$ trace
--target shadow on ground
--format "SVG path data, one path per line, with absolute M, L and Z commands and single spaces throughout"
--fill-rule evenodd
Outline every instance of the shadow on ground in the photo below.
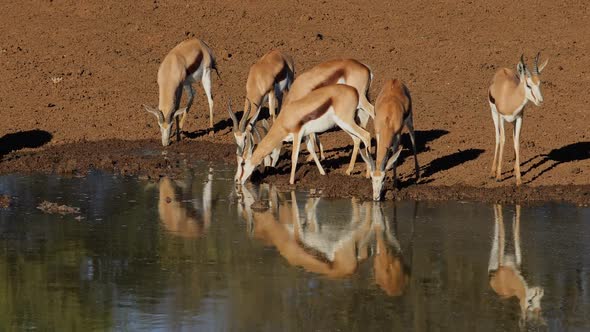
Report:
M 532 165 L 529 169 L 522 173 L 523 176 L 532 171 L 541 167 L 543 167 L 549 163 L 551 164 L 545 168 L 526 183 L 530 183 L 532 182 L 544 174 L 550 171 L 559 165 L 565 163 L 587 160 L 590 159 L 590 142 L 586 142 L 579 142 L 567 145 L 560 148 L 551 150 L 548 154 L 544 154 L 538 155 L 530 159 L 520 166 L 525 165 L 530 163 L 537 158 L 541 158 L 539 161 Z
M 423 168 L 422 177 L 429 177 L 439 172 L 443 171 L 448 170 L 464 163 L 475 159 L 485 151 L 481 149 L 469 149 L 467 150 L 459 151 L 446 156 L 435 159 Z
M 0 158 L 13 151 L 17 151 L 26 148 L 37 148 L 42 146 L 50 142 L 52 138 L 52 134 L 46 131 L 42 130 L 31 130 L 27 131 L 23 131 L 14 133 L 7 134 L 0 138 Z

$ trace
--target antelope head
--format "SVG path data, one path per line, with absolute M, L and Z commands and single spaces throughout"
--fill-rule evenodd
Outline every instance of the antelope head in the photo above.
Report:
M 170 140 L 172 124 L 173 120 L 177 117 L 185 113 L 187 108 L 178 109 L 167 115 L 166 115 L 160 110 L 156 108 L 147 105 L 143 105 L 146 111 L 153 114 L 157 118 L 158 124 L 160 128 L 162 145 L 167 147 L 170 143 Z
M 254 170 L 256 166 L 251 161 L 252 154 L 254 149 L 254 143 L 252 135 L 249 131 L 244 133 L 245 138 L 245 142 L 244 147 L 241 152 L 238 156 L 238 161 L 237 170 L 235 176 L 235 182 L 241 185 L 245 183 Z
M 395 162 L 398 158 L 401 152 L 401 148 L 400 148 L 387 160 L 387 153 L 384 157 L 378 168 L 376 168 L 375 162 L 369 154 L 364 149 L 360 149 L 361 156 L 365 162 L 369 167 L 370 174 L 372 182 L 373 194 L 373 200 L 378 202 L 381 198 L 385 176 L 386 171 L 390 170 Z
M 521 316 L 519 321 L 520 325 L 525 325 L 528 323 L 545 323 L 541 315 L 541 300 L 544 295 L 544 289 L 540 287 L 536 286 L 534 287 L 527 287 L 525 291 L 525 298 L 521 300 Z
M 230 99 L 228 108 L 228 112 L 230 116 L 233 126 L 233 133 L 237 147 L 236 155 L 241 155 L 245 145 L 246 138 L 245 131 L 246 133 L 247 120 L 250 113 L 251 109 L 250 103 L 248 101 L 248 107 L 247 111 L 243 115 L 241 121 L 238 121 L 236 116 L 234 112 L 232 111 L 231 106 L 231 99 Z
M 538 62 L 540 56 L 540 52 L 538 52 L 535 58 L 534 65 L 532 73 L 527 67 L 522 54 L 520 60 L 517 66 L 518 74 L 521 82 L 524 82 L 525 94 L 526 99 L 531 101 L 537 106 L 541 106 L 543 102 L 543 96 L 540 88 L 541 84 L 541 81 L 539 77 L 541 73 L 547 64 L 549 59 L 547 59 L 539 66 Z

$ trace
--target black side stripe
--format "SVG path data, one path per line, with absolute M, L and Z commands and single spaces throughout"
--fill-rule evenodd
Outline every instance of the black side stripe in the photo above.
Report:
M 489 91 L 489 101 L 493 104 L 495 105 L 495 98 L 491 95 L 491 91 Z

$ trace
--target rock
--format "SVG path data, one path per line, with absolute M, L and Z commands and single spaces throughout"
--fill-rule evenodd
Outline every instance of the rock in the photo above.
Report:
M 80 209 L 76 207 L 72 207 L 65 205 L 60 205 L 56 203 L 47 201 L 43 201 L 37 208 L 42 211 L 49 214 L 59 214 L 63 215 L 72 214 L 78 214 L 80 213 Z
M 0 195 L 0 209 L 6 209 L 10 207 L 13 201 L 12 197 L 11 197 L 8 195 Z

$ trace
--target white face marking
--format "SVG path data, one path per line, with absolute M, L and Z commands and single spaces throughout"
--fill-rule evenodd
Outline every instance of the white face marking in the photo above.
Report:
M 171 129 L 172 125 L 170 124 L 163 123 L 159 122 L 158 124 L 160 128 L 161 133 L 161 137 L 162 145 L 164 146 L 168 146 L 170 143 L 170 139 Z
M 378 202 L 381 198 L 382 191 L 385 178 L 385 172 L 379 172 L 379 175 L 375 174 L 378 172 L 371 172 L 370 175 L 371 175 L 373 192 L 373 200 Z
M 238 148 L 237 153 L 239 154 L 243 149 L 245 145 L 246 136 L 244 133 L 240 132 L 234 132 L 234 137 Z
M 241 176 L 243 172 L 243 159 L 240 157 L 239 156 L 236 173 L 234 177 L 234 179 L 236 183 L 240 183 Z
M 543 288 L 537 287 L 533 287 L 526 289 L 526 311 L 530 313 L 531 312 L 540 311 L 541 307 L 541 300 L 544 294 L 544 292 Z
M 250 160 L 245 160 L 243 163 L 242 170 L 241 174 L 238 180 L 239 183 L 243 185 L 251 175 L 255 167 L 251 162 Z
M 540 79 L 537 84 L 535 84 L 531 77 L 527 75 L 526 77 L 525 84 L 525 94 L 527 99 L 533 102 L 536 106 L 540 106 L 543 102 L 543 96 L 540 87 L 541 84 Z

